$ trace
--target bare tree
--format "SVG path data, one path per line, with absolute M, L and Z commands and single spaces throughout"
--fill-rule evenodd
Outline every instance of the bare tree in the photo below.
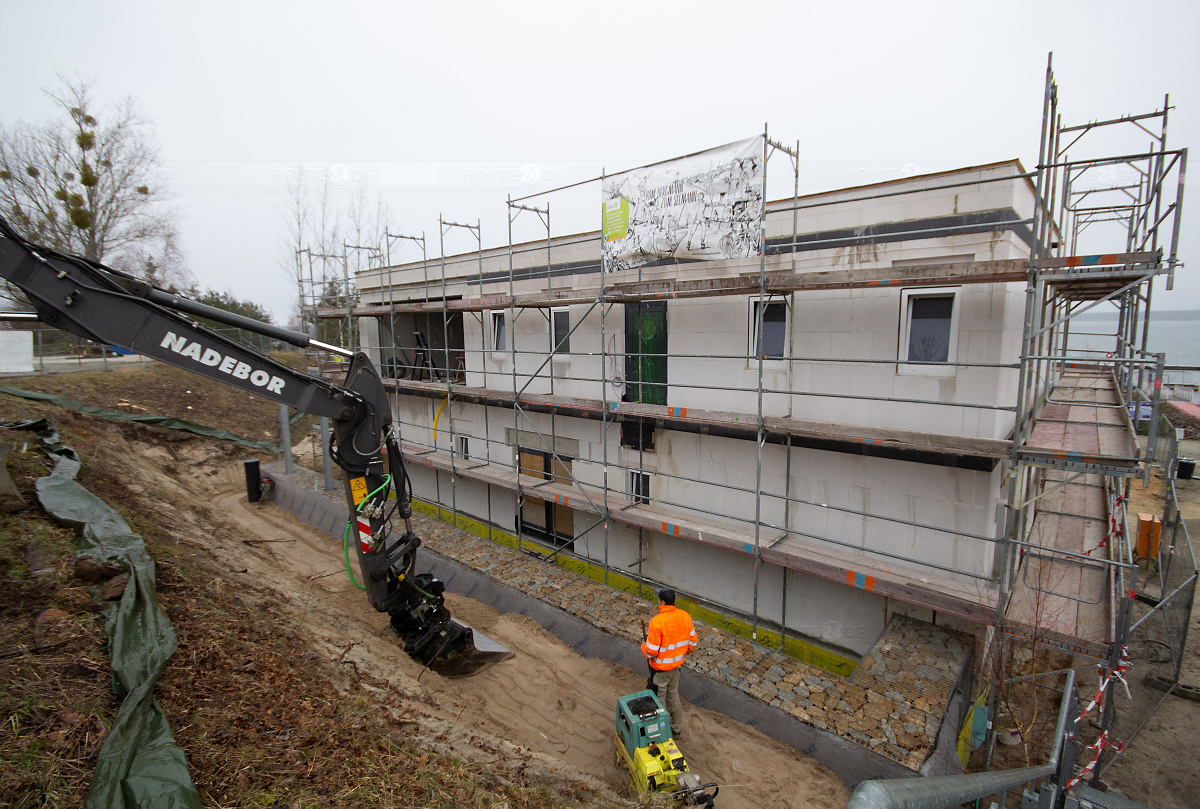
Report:
M 56 115 L 41 124 L 18 123 L 0 127 L 0 202 L 6 219 L 27 238 L 60 251 L 84 256 L 136 274 L 144 274 L 148 264 L 186 278 L 175 226 L 179 214 L 170 207 L 163 169 L 151 129 L 130 97 L 101 106 L 95 99 L 91 82 L 62 80 L 62 89 L 47 94 L 57 107 Z
M 330 169 L 313 170 L 298 166 L 288 173 L 286 201 L 281 209 L 282 233 L 280 263 L 294 280 L 306 305 L 339 307 L 354 299 L 354 276 L 358 271 L 380 266 L 386 249 L 385 240 L 391 216 L 390 206 L 380 197 L 370 198 L 369 184 L 364 177 L 356 178 L 350 187 L 340 191 Z M 311 313 L 295 311 L 292 321 L 295 327 L 312 330 L 316 324 L 303 322 Z M 323 328 L 322 335 L 333 341 L 347 342 L 353 335 L 326 334 Z M 336 324 L 325 324 L 325 328 L 336 328 Z

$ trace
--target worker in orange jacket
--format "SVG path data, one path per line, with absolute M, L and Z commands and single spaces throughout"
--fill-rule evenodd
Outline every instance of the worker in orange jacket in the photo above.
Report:
M 669 715 L 674 737 L 678 740 L 682 738 L 685 732 L 682 706 L 679 695 L 680 671 L 685 658 L 696 646 L 697 637 L 692 619 L 686 611 L 675 607 L 676 593 L 670 588 L 663 588 L 658 593 L 658 612 L 649 623 L 646 639 L 640 647 L 651 668 L 651 682 L 657 694 L 661 697 Z

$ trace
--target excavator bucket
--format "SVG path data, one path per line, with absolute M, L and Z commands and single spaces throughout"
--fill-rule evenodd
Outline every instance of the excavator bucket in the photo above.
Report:
M 392 579 L 394 589 L 390 596 L 393 605 L 390 611 L 392 631 L 403 641 L 405 650 L 409 655 L 429 668 L 446 677 L 460 677 L 473 675 L 514 655 L 511 651 L 483 635 L 477 635 L 472 627 L 453 618 L 444 603 L 445 584 L 429 572 Z
M 513 652 L 490 638 L 477 632 L 470 626 L 455 620 L 450 622 L 453 628 L 461 633 L 457 641 L 449 646 L 429 662 L 429 668 L 446 677 L 461 677 L 476 674 L 493 665 L 514 656 Z
M 397 632 L 404 641 L 409 654 L 430 669 L 443 676 L 453 678 L 474 675 L 495 664 L 513 656 L 513 652 L 484 635 L 476 633 L 469 625 L 450 619 L 432 631 L 427 631 L 415 637 L 407 637 Z

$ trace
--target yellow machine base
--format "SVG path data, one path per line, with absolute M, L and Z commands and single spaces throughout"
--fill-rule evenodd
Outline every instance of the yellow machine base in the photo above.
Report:
M 677 778 L 680 774 L 688 772 L 688 767 L 683 755 L 679 750 L 673 739 L 634 750 L 632 756 L 626 749 L 619 734 L 615 734 L 616 757 L 619 764 L 625 768 L 630 777 L 631 783 L 639 796 L 643 798 L 654 792 L 674 792 L 677 788 Z

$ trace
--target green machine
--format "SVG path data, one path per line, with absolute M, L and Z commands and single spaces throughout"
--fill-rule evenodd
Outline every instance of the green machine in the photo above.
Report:
M 683 805 L 713 807 L 719 788 L 715 783 L 702 784 L 699 777 L 690 771 L 683 755 L 673 740 L 669 716 L 654 691 L 642 690 L 619 698 L 616 709 L 616 723 L 615 742 L 617 761 L 627 770 L 636 793 L 643 798 L 655 793 L 667 793 Z

